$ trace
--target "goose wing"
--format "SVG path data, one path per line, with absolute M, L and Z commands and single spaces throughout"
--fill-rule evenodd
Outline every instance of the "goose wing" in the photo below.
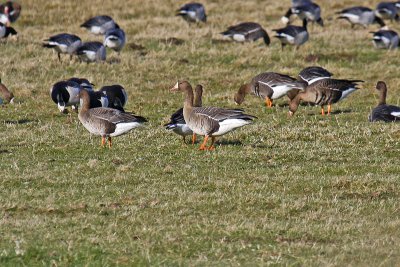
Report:
M 90 115 L 91 116 L 98 119 L 107 121 L 113 124 L 124 123 L 134 122 L 143 123 L 148 121 L 143 117 L 134 115 L 134 114 L 126 112 L 122 112 L 119 110 L 114 109 L 110 108 L 104 108 L 98 107 L 100 108 L 93 108 L 88 111 Z
M 81 25 L 81 27 L 90 28 L 88 27 L 96 26 L 100 26 L 108 22 L 113 21 L 113 20 L 110 16 L 104 15 L 100 15 L 102 16 L 97 16 L 89 19 Z

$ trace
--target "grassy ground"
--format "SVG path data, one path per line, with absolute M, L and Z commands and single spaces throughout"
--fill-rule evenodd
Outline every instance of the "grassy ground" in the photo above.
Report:
M 312 27 L 310 41 L 297 52 L 287 48 L 283 53 L 276 39 L 268 49 L 260 42 L 242 45 L 223 41 L 218 33 L 233 23 L 249 20 L 259 22 L 272 34 L 271 29 L 281 27 L 279 20 L 290 3 L 275 1 L 203 1 L 209 13 L 208 24 L 190 27 L 173 13 L 181 2 L 162 0 L 107 2 L 96 0 L 64 3 L 64 1 L 24 0 L 22 16 L 14 27 L 21 33 L 18 40 L 0 44 L 1 77 L 21 102 L 0 107 L 0 266 L 28 265 L 223 265 L 260 265 L 391 266 L 400 263 L 399 170 L 400 130 L 397 124 L 367 123 L 367 115 L 377 102 L 374 86 L 378 80 L 385 80 L 389 87 L 388 103 L 399 104 L 399 52 L 376 51 L 372 46 L 370 31 L 378 28 L 351 30 L 348 24 L 332 19 L 336 10 L 361 3 L 357 1 L 322 1 L 326 28 Z M 215 152 L 201 152 L 191 145 L 183 145 L 179 137 L 164 130 L 162 126 L 176 109 L 182 106 L 183 95 L 170 93 L 168 89 L 180 78 L 203 84 L 205 89 L 204 104 L 233 108 L 233 93 L 243 84 L 262 71 L 275 71 L 295 76 L 302 68 L 314 64 L 324 66 L 338 77 L 366 80 L 362 89 L 334 107 L 335 114 L 321 118 L 318 107 L 300 107 L 294 118 L 287 118 L 287 99 L 279 99 L 273 109 L 265 108 L 261 100 L 248 95 L 243 105 L 247 112 L 259 118 L 254 124 L 221 138 Z M 124 85 L 130 95 L 127 109 L 148 118 L 150 122 L 145 129 L 115 138 L 113 150 L 100 149 L 98 137 L 90 137 L 73 113 L 71 121 L 59 112 L 47 93 L 53 83 L 72 76 L 86 77 L 98 86 L 117 83 Z M 108 53 L 109 64 L 81 64 L 75 61 L 59 63 L 56 54 L 40 47 L 41 40 L 60 32 L 76 33 L 85 40 L 99 40 L 78 27 L 86 19 L 97 14 L 110 14 L 127 31 L 128 44 L 120 56 Z M 165 41 L 172 37 L 184 40 L 180 45 Z M 375 6 L 374 1 L 364 1 L 364 5 Z M 399 31 L 400 25 L 389 24 Z

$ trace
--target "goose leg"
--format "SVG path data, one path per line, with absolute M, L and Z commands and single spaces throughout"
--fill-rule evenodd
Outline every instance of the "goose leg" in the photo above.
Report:
M 61 60 L 61 56 L 59 52 L 58 55 L 59 62 L 63 62 Z
M 322 105 L 321 110 L 321 115 L 324 116 L 325 114 L 324 107 Z
M 101 147 L 104 147 L 106 143 L 105 136 L 102 136 L 101 145 Z
M 186 145 L 187 144 L 185 135 L 181 136 L 183 137 L 183 143 Z
M 265 98 L 265 103 L 267 107 L 272 107 L 272 100 L 268 97 Z
M 328 104 L 328 109 L 327 114 L 330 115 L 331 111 L 331 104 Z
M 217 138 L 213 137 L 212 138 L 212 139 L 210 147 L 207 149 L 211 151 L 214 150 L 215 150 L 215 145 L 214 147 L 215 139 Z
M 202 150 L 206 150 L 207 149 L 206 146 L 209 136 L 207 135 L 206 135 L 203 142 L 200 147 L 199 149 Z
M 193 133 L 192 138 L 192 145 L 194 145 L 196 141 L 196 135 L 197 134 Z
M 110 149 L 112 147 L 112 143 L 111 136 L 108 137 L 108 143 Z

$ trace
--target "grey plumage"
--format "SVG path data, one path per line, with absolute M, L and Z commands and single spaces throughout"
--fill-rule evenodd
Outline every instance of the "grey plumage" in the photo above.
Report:
M 234 40 L 238 42 L 253 41 L 255 41 L 261 38 L 263 38 L 265 44 L 268 45 L 270 44 L 270 39 L 267 33 L 262 27 L 260 24 L 252 22 L 245 22 L 232 26 L 228 27 L 227 31 L 221 32 L 221 34 Z
M 206 22 L 207 18 L 204 6 L 200 3 L 192 2 L 184 5 L 179 8 L 176 13 L 177 16 L 180 16 L 188 22 Z
M 76 52 L 79 58 L 83 61 L 88 63 L 91 62 L 105 61 L 106 59 L 106 50 L 103 44 L 99 42 L 87 42 L 85 43 L 84 43 L 78 48 Z
M 112 49 L 119 53 L 122 49 L 124 46 L 126 42 L 125 32 L 121 29 L 119 28 L 115 28 L 117 29 L 113 29 L 107 30 L 104 36 L 104 46 Z
M 105 34 L 107 30 L 114 29 L 119 27 L 111 17 L 106 15 L 100 15 L 102 16 L 97 16 L 89 19 L 79 27 L 83 27 L 87 29 L 92 33 L 96 35 L 101 35 Z
M 382 49 L 390 49 L 392 50 L 398 48 L 399 44 L 399 38 L 398 33 L 392 30 L 380 30 L 376 32 L 372 32 L 373 34 L 373 38 L 372 38 L 374 46 L 377 48 Z
M 292 8 L 292 12 L 297 15 L 301 20 L 306 19 L 310 22 L 315 22 L 319 24 L 320 26 L 324 26 L 323 20 L 321 17 L 321 10 L 320 6 L 314 3 L 309 3 L 311 4 L 302 5 L 295 7 Z
M 0 22 L 0 39 L 2 38 L 6 38 L 11 35 L 17 35 L 17 31 L 12 27 L 7 26 L 4 24 Z
M 80 47 L 82 43 L 81 38 L 73 34 L 63 33 L 49 37 L 48 39 L 44 40 L 43 47 L 47 48 L 51 48 L 55 50 L 58 54 L 58 58 L 61 62 L 61 58 L 60 54 L 69 54 L 71 58 L 76 52 L 76 50 Z
M 399 20 L 398 9 L 395 2 L 380 2 L 377 6 L 375 10 L 375 15 L 380 18 L 384 20 Z
M 379 81 L 376 86 L 376 88 L 379 92 L 380 96 L 380 99 L 378 105 L 372 111 L 368 118 L 370 122 L 382 121 L 387 122 L 400 122 L 400 107 L 392 105 L 387 105 L 386 103 L 387 87 L 385 82 L 381 81 Z
M 306 84 L 311 84 L 317 81 L 323 79 L 330 78 L 334 75 L 332 73 L 325 69 L 321 67 L 317 66 L 311 66 L 303 69 L 299 74 L 299 78 L 304 81 L 308 83 Z
M 338 19 L 344 19 L 350 22 L 352 26 L 352 28 L 356 25 L 361 25 L 365 27 L 369 25 L 375 23 L 377 23 L 382 27 L 386 26 L 382 19 L 376 16 L 374 11 L 369 8 L 361 6 L 354 6 L 356 7 L 352 7 L 344 9 L 343 10 L 335 13 L 339 15 Z
M 74 81 L 70 81 L 66 80 L 68 81 L 61 81 L 54 84 L 50 89 L 50 95 L 54 103 L 56 103 L 60 112 L 64 112 L 66 107 L 71 106 L 75 109 L 76 109 L 78 104 L 79 104 L 79 93 L 81 89 L 80 85 L 76 82 Z
M 309 35 L 307 29 L 307 21 L 305 18 L 303 21 L 303 26 L 299 26 L 289 25 L 284 28 L 280 29 L 273 29 L 276 33 L 274 37 L 278 38 L 281 41 L 282 49 L 287 45 L 292 45 L 296 46 L 296 50 L 297 49 L 309 39 Z

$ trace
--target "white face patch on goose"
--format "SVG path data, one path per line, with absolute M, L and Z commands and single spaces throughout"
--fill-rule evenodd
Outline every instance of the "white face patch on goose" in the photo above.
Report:
M 65 108 L 65 105 L 61 105 L 59 102 L 57 105 L 60 112 L 64 112 Z

